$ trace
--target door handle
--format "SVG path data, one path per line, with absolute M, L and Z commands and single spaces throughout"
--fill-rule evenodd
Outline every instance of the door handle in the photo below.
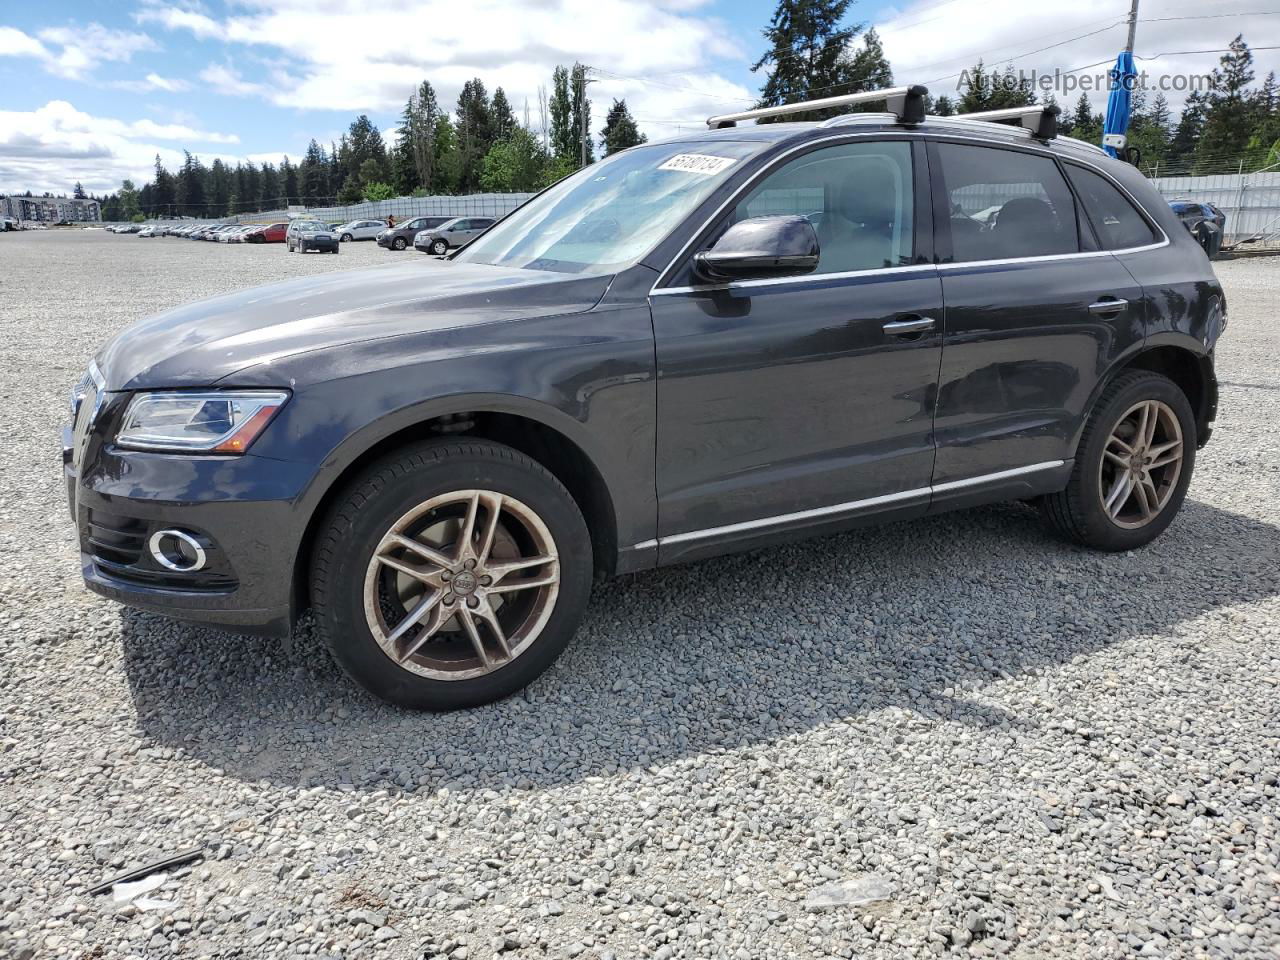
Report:
M 1119 299 L 1113 298 L 1100 300 L 1089 305 L 1088 309 L 1091 313 L 1104 315 L 1118 313 L 1123 310 L 1128 306 L 1128 301 L 1124 299 Z
M 886 335 L 901 337 L 922 334 L 935 328 L 936 323 L 934 319 L 928 317 L 920 316 L 914 318 L 888 322 L 883 324 L 883 330 Z

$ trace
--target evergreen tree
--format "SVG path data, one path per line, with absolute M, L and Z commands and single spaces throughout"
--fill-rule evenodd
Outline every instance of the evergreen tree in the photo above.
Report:
M 459 161 L 459 190 L 464 193 L 474 192 L 479 186 L 482 160 L 493 142 L 491 118 L 491 107 L 485 86 L 478 77 L 465 83 L 458 97 L 455 113 Z
M 285 200 L 286 205 L 298 203 L 301 193 L 297 170 L 286 154 L 282 159 L 280 170 L 281 187 Z
M 204 185 L 206 172 L 202 164 L 188 152 L 184 151 L 184 162 L 178 176 L 178 191 L 180 198 L 181 212 L 187 216 L 198 217 L 204 216 L 206 212 L 206 201 Z
M 120 219 L 130 220 L 140 212 L 139 195 L 132 180 L 124 179 L 118 195 L 121 211 Z
M 436 120 L 433 142 L 434 151 L 432 191 L 441 194 L 452 194 L 457 192 L 461 176 L 460 165 L 460 157 L 455 129 L 447 114 L 441 113 Z
M 155 158 L 155 177 L 151 185 L 151 190 L 142 211 L 149 217 L 170 216 L 176 214 L 176 185 L 173 177 L 164 167 L 158 154 Z
M 281 188 L 279 175 L 275 167 L 267 162 L 263 162 L 260 173 L 260 194 L 259 199 L 260 209 L 269 210 L 279 205 L 281 200 Z
M 328 177 L 329 167 L 327 156 L 316 140 L 312 139 L 309 144 L 299 167 L 299 175 L 301 195 L 305 204 L 314 205 L 330 197 Z M 375 180 L 381 170 L 374 160 Z M 361 182 L 357 179 L 357 185 Z
M 578 157 L 577 142 L 573 126 L 573 113 L 572 102 L 569 91 L 569 72 L 564 66 L 557 66 L 553 73 L 552 93 L 549 104 L 550 120 L 550 136 L 552 153 L 558 159 L 566 161 L 572 159 L 576 167 Z
M 1183 167 L 1190 162 L 1193 154 L 1201 140 L 1205 122 L 1206 99 L 1204 94 L 1197 90 L 1190 93 L 1185 101 L 1182 113 L 1169 144 L 1166 154 L 1166 160 L 1172 166 Z
M 873 30 L 868 33 L 859 51 L 850 55 L 854 41 L 862 31 L 862 25 L 843 22 L 852 0 L 779 0 L 769 26 L 763 32 L 771 47 L 752 67 L 753 71 L 767 70 L 768 76 L 762 88 L 758 106 L 771 106 L 846 94 L 890 85 L 892 74 L 878 37 Z M 786 120 L 818 120 L 848 112 L 849 107 L 782 117 Z
M 209 188 L 207 192 L 208 208 L 204 216 L 217 218 L 227 216 L 232 190 L 232 176 L 230 171 L 219 157 L 212 162 L 209 174 Z
M 418 88 L 415 105 L 412 144 L 413 159 L 417 175 L 417 182 L 428 191 L 435 190 L 435 131 L 441 113 L 436 94 L 431 84 L 424 80 Z
M 930 112 L 938 116 L 951 116 L 955 115 L 956 111 L 955 105 L 952 99 L 946 95 L 940 95 L 934 103 Z
M 347 175 L 360 171 L 366 161 L 371 159 L 376 162 L 378 171 L 378 180 L 386 180 L 389 172 L 389 167 L 385 143 L 380 132 L 367 116 L 362 114 L 350 125 L 347 137 L 348 156 L 344 157 L 344 170 Z
M 504 140 L 511 136 L 518 126 L 507 97 L 501 86 L 495 89 L 490 107 L 490 122 L 492 141 L 496 143 Z
M 77 181 L 74 186 L 73 197 L 76 199 L 88 199 L 87 195 L 81 183 Z
M 605 125 L 601 132 L 601 143 L 606 156 L 627 148 L 647 142 L 647 138 L 639 132 L 635 122 L 624 100 L 615 99 L 606 117 Z
M 1195 150 L 1195 167 L 1197 173 L 1211 172 L 1222 163 L 1243 156 L 1257 119 L 1253 98 L 1248 95 L 1247 88 L 1254 78 L 1252 53 L 1241 36 L 1236 36 L 1212 73 L 1203 131 Z

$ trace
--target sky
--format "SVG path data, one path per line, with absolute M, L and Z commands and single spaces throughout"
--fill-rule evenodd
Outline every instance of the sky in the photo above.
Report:
M 749 70 L 767 46 L 762 35 L 776 0 L 192 0 L 75 0 L 41 3 L 0 0 L 0 191 L 69 192 L 77 180 L 95 194 L 116 189 L 123 178 L 148 181 L 156 153 L 171 170 L 181 164 L 184 147 L 204 160 L 297 160 L 312 137 L 327 145 L 361 112 L 389 132 L 415 85 L 428 78 L 449 108 L 465 80 L 479 75 L 490 92 L 502 85 L 521 120 L 527 102 L 533 127 L 538 125 L 538 86 L 549 86 L 553 66 L 580 61 L 592 67 L 593 124 L 598 131 L 612 98 L 624 98 L 650 140 L 698 129 L 707 115 L 750 108 L 764 77 Z M 1025 0 L 861 0 L 850 8 L 848 20 L 878 29 L 898 82 L 925 82 L 934 94 L 954 92 L 960 72 L 977 60 L 1045 74 L 1112 60 L 1125 39 L 1126 0 L 1054 0 L 1029 7 Z M 1255 51 L 1258 76 L 1280 68 L 1280 11 L 1272 0 L 1142 0 L 1136 52 L 1155 83 L 1164 77 L 1170 102 L 1181 105 L 1190 76 L 1207 74 L 1230 39 L 1241 31 Z M 1068 106 L 1081 90 L 1059 86 L 1056 96 Z M 1067 76 L 1105 76 L 1105 64 Z M 1090 94 L 1097 110 L 1105 104 L 1105 91 Z

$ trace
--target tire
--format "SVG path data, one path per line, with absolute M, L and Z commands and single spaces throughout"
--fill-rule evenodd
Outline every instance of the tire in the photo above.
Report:
M 414 709 L 447 710 L 477 706 L 504 698 L 526 686 L 549 667 L 573 637 L 588 600 L 593 569 L 590 538 L 582 515 L 568 491 L 544 467 L 511 448 L 489 441 L 430 441 L 405 448 L 370 466 L 342 493 L 322 521 L 310 560 L 311 597 L 318 630 L 338 663 L 358 684 L 390 703 Z M 486 559 L 468 568 L 457 563 L 465 539 L 481 557 L 483 535 L 467 539 L 458 532 L 470 510 L 476 531 L 488 531 L 492 503 L 500 504 Z M 451 567 L 431 561 L 386 539 L 394 530 L 450 559 Z M 505 657 L 484 616 L 492 609 L 513 655 Z M 525 569 L 497 571 L 520 557 L 534 557 Z M 412 627 L 404 622 L 434 598 L 434 605 Z M 435 582 L 431 586 L 408 575 L 407 564 Z M 476 647 L 486 651 L 492 663 L 483 663 Z M 467 568 L 472 571 L 465 594 L 462 586 Z
M 448 250 L 448 245 L 446 241 L 440 240 L 436 240 L 431 243 L 430 248 L 431 253 L 438 256 L 446 254 Z
M 349 242 L 353 240 L 352 234 L 347 233 L 343 233 L 340 238 L 340 242 Z
M 340 248 L 339 247 L 335 245 L 335 247 L 330 252 L 336 255 L 340 252 Z
M 404 251 L 407 245 L 406 240 L 402 237 L 396 237 L 393 242 L 393 248 L 397 251 Z
M 1123 551 L 1145 546 L 1162 534 L 1174 520 L 1184 500 L 1193 473 L 1197 442 L 1195 418 L 1187 397 L 1177 385 L 1160 374 L 1144 371 L 1123 372 L 1105 389 L 1095 405 L 1079 443 L 1070 479 L 1065 490 L 1041 498 L 1038 505 L 1049 527 L 1069 540 L 1104 551 Z M 1175 465 L 1155 466 L 1146 474 L 1119 464 L 1145 460 L 1157 464 L 1171 456 L 1171 451 L 1159 452 L 1176 438 L 1180 441 L 1181 460 Z M 1155 418 L 1155 438 L 1148 443 L 1137 436 L 1139 428 Z M 1127 494 L 1118 482 L 1128 473 L 1130 486 Z M 1132 483 L 1139 476 L 1149 476 L 1152 484 Z M 1116 493 L 1111 511 L 1106 502 L 1109 493 Z M 1156 454 L 1151 459 L 1146 456 L 1148 448 Z M 1143 421 L 1144 407 L 1151 417 Z

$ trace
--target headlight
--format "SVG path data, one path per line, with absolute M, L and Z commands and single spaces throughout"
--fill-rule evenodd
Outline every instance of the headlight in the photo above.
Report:
M 140 393 L 131 400 L 116 438 L 117 445 L 143 450 L 229 454 L 243 454 L 289 398 L 285 391 L 218 391 L 201 393 L 185 392 Z

